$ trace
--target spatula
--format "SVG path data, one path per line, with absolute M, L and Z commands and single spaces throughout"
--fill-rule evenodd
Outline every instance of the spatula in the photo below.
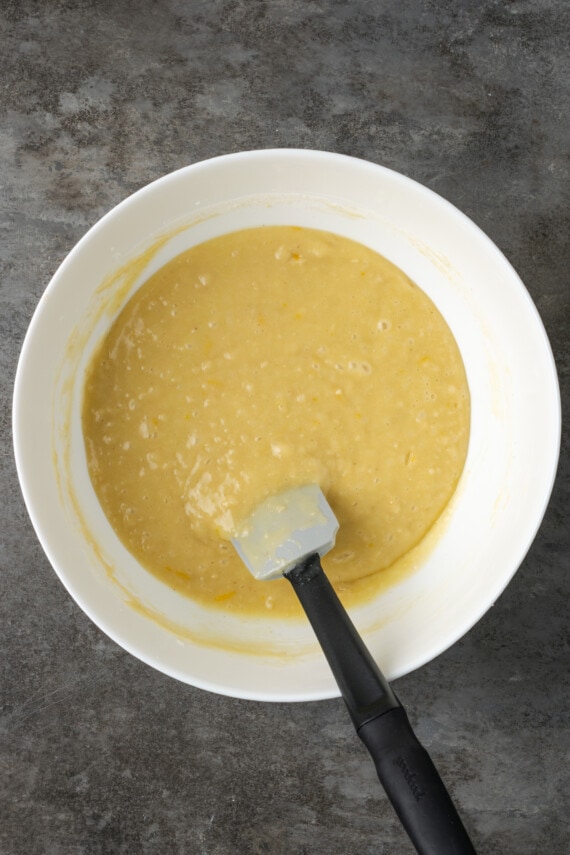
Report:
M 334 545 L 339 525 L 321 489 L 315 484 L 289 490 L 262 503 L 245 522 L 232 542 L 241 558 L 256 580 L 268 580 L 284 576 L 291 584 L 311 624 L 328 662 L 358 734 L 372 756 L 379 779 L 419 855 L 474 855 L 475 851 L 449 795 L 431 759 L 414 734 L 405 711 L 360 636 L 323 571 L 320 560 Z

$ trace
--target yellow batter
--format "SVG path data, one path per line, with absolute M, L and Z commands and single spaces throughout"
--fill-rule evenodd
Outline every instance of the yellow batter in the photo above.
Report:
M 431 300 L 395 266 L 364 246 L 329 233 L 294 227 L 264 227 L 237 232 L 206 242 L 178 256 L 149 279 L 128 302 L 92 360 L 85 385 L 83 426 L 90 476 L 104 510 L 121 540 L 143 565 L 175 589 L 210 606 L 251 614 L 297 614 L 298 606 L 286 580 L 255 582 L 236 556 L 228 538 L 261 500 L 297 484 L 320 483 L 341 524 L 336 547 L 322 563 L 347 606 L 370 594 L 372 584 L 361 582 L 395 563 L 425 536 L 452 496 L 466 459 L 470 418 L 469 394 L 462 359 L 450 330 Z

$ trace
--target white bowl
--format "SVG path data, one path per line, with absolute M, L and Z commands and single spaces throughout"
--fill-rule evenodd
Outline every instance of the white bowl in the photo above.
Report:
M 101 510 L 88 477 L 81 432 L 80 405 L 84 370 L 95 345 L 134 289 L 163 263 L 192 245 L 228 231 L 265 224 L 294 224 L 333 231 L 371 246 L 404 270 L 434 300 L 456 336 L 464 359 L 473 403 L 469 452 L 463 477 L 431 551 L 418 551 L 416 570 L 353 616 L 389 680 L 405 674 L 433 658 L 461 637 L 492 605 L 517 570 L 537 532 L 551 492 L 559 455 L 560 411 L 558 383 L 548 340 L 534 305 L 516 273 L 497 248 L 466 216 L 428 189 L 388 169 L 345 156 L 304 150 L 265 150 L 225 156 L 198 163 L 161 178 L 119 204 L 87 233 L 60 266 L 40 301 L 26 337 L 17 372 L 14 399 L 14 439 L 18 471 L 28 510 L 41 544 L 67 590 L 92 620 L 117 643 L 156 669 L 188 683 L 226 695 L 266 700 L 295 701 L 332 697 L 339 693 L 307 623 L 241 620 L 203 608 L 173 592 L 140 567 L 120 543 Z M 128 264 L 138 258 L 135 276 Z

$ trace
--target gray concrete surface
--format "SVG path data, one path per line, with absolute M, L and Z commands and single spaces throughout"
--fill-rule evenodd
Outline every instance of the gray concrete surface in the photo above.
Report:
M 90 225 L 123 197 L 165 172 L 216 154 L 269 146 L 311 147 L 361 156 L 416 178 L 460 207 L 493 238 L 523 277 L 543 318 L 556 355 L 565 405 L 568 401 L 569 63 L 570 6 L 564 0 L 163 0 L 1 0 L 0 5 L 0 368 L 1 482 L 0 535 L 1 597 L 0 852 L 4 855 L 107 855 L 114 853 L 217 855 L 404 855 L 412 850 L 382 792 L 340 701 L 293 705 L 266 705 L 215 696 L 175 682 L 143 665 L 100 634 L 69 597 L 41 552 L 22 502 L 12 457 L 10 418 L 12 384 L 20 345 L 36 303 L 61 260 Z M 462 641 L 429 665 L 397 682 L 397 691 L 453 793 L 480 854 L 565 855 L 569 851 L 568 712 L 568 431 L 564 432 L 560 472 L 543 526 L 523 566 L 499 602 Z

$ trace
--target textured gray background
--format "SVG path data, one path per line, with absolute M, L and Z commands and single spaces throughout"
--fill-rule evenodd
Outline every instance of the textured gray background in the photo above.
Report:
M 217 855 L 372 855 L 413 851 L 379 788 L 373 769 L 339 701 L 297 705 L 267 705 L 218 697 L 177 683 L 138 662 L 101 634 L 80 611 L 60 584 L 36 541 L 20 495 L 11 450 L 10 405 L 18 351 L 36 303 L 59 263 L 86 229 L 123 197 L 165 172 L 213 155 L 258 147 L 297 146 L 344 152 L 389 166 L 431 187 L 470 215 L 507 255 L 528 285 L 554 346 L 565 401 L 568 393 L 569 70 L 569 5 L 567 0 L 268 0 L 139 0 L 0 0 L 0 248 L 1 600 L 0 852 L 4 855 L 135 853 Z M 568 433 L 564 434 L 560 472 L 545 522 L 522 568 L 498 603 L 462 641 L 432 663 L 396 683 L 398 692 L 454 795 L 480 853 L 567 855 L 569 843 L 568 756 Z

